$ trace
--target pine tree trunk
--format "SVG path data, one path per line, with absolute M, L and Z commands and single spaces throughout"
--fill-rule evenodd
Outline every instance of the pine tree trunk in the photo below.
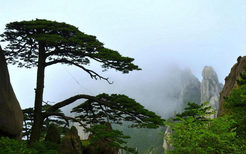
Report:
M 43 44 L 40 44 L 39 49 L 39 56 L 37 73 L 37 77 L 35 94 L 35 98 L 34 115 L 34 123 L 32 127 L 31 137 L 30 138 L 30 142 L 31 144 L 37 141 L 39 141 L 41 133 L 42 125 L 43 125 L 42 108 L 43 97 L 44 83 L 45 65 L 45 50 L 44 46 L 41 45 Z

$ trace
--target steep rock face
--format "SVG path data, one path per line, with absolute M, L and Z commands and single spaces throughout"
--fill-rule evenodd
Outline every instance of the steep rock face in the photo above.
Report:
M 82 144 L 78 135 L 78 131 L 77 131 L 76 127 L 72 126 L 70 131 L 66 134 L 62 140 L 61 145 L 60 143 L 59 153 L 64 154 L 83 154 L 82 145 Z
M 223 86 L 221 83 L 219 83 L 217 75 L 213 68 L 209 66 L 205 66 L 202 72 L 202 75 L 203 79 L 201 85 L 201 103 L 208 101 L 211 106 L 214 109 L 212 110 L 218 111 L 219 102 L 220 92 L 222 90 Z M 216 113 L 215 115 L 217 115 Z
M 60 134 L 58 128 L 53 124 L 51 124 L 48 129 L 47 132 L 45 139 L 45 141 L 52 142 L 58 144 L 60 143 Z
M 11 138 L 13 138 L 20 139 L 21 137 L 23 118 L 23 114 L 17 99 L 13 90 L 10 82 L 8 70 L 7 65 L 5 61 L 5 56 L 4 58 L 3 52 L 0 45 L 0 136 L 7 136 Z
M 180 90 L 179 99 L 181 103 L 180 108 L 181 106 L 181 111 L 182 113 L 185 107 L 186 107 L 188 102 L 200 103 L 201 96 L 200 89 L 200 81 L 194 76 L 190 70 L 184 70 L 181 75 L 181 82 L 182 86 Z
M 237 80 L 240 79 L 240 73 L 244 73 L 245 72 L 244 68 L 246 65 L 246 56 L 242 57 L 238 57 L 237 62 L 231 69 L 230 73 L 229 74 L 225 79 L 225 84 L 223 90 L 221 92 L 219 101 L 219 105 L 218 116 L 221 116 L 223 113 L 224 112 L 223 107 L 224 97 L 230 96 L 229 95 L 231 90 L 236 87 L 237 83 Z
M 189 69 L 188 69 L 181 71 L 179 78 L 180 76 L 180 82 L 181 88 L 180 86 L 178 90 L 177 88 L 178 93 L 177 97 L 179 103 L 176 110 L 173 112 L 172 117 L 174 117 L 176 116 L 176 112 L 182 113 L 183 112 L 185 107 L 187 106 L 188 102 L 192 102 L 195 103 L 200 104 L 201 96 L 201 92 L 200 88 L 201 84 L 200 82 L 193 74 Z M 172 146 L 164 137 L 163 141 L 163 145 L 164 153 L 166 153 L 170 150 L 174 148 Z M 172 129 L 168 126 L 164 134 L 168 137 L 172 134 Z
M 202 76 L 203 78 L 201 84 L 200 81 L 188 70 L 186 70 L 182 72 L 182 78 L 181 82 L 182 88 L 181 88 L 179 96 L 178 96 L 181 103 L 180 108 L 181 106 L 181 113 L 187 105 L 188 102 L 193 102 L 199 104 L 208 101 L 214 110 L 216 111 L 218 110 L 219 102 L 220 91 L 222 90 L 223 86 L 221 83 L 219 83 L 217 75 L 213 68 L 209 66 L 205 66 L 202 72 Z M 163 143 L 163 147 L 165 151 L 165 153 L 173 148 L 164 137 Z M 169 137 L 172 133 L 171 127 L 167 127 L 167 128 L 164 134 Z M 211 116 L 215 118 L 216 112 L 215 114 Z M 175 112 L 173 116 L 174 118 L 175 116 Z
M 164 136 L 163 145 L 164 153 L 167 154 L 169 150 L 172 150 L 173 148 L 171 144 L 165 139 L 165 138 Z M 170 136 L 172 133 L 172 129 L 168 126 L 166 129 L 165 133 L 164 133 L 167 138 L 170 138 Z

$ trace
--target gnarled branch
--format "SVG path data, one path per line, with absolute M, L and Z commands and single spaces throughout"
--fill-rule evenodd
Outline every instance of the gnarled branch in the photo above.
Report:
M 47 115 L 51 114 L 57 110 L 76 101 L 79 99 L 84 99 L 91 100 L 97 102 L 106 103 L 94 96 L 79 94 L 80 95 L 76 95 L 71 97 L 67 99 L 57 103 L 50 107 L 43 115 L 45 117 L 47 117 Z
M 51 116 L 55 116 L 60 117 L 66 121 L 68 123 L 69 120 L 71 120 L 71 121 L 79 123 L 82 127 L 86 128 L 86 125 L 81 122 L 81 121 L 77 119 L 72 117 L 66 116 L 62 113 L 45 113 L 47 114 L 43 115 L 43 118 L 47 118 Z

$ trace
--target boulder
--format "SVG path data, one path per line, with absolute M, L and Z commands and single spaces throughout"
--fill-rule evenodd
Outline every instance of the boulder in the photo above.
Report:
M 52 142 L 58 144 L 60 143 L 60 135 L 58 130 L 56 126 L 57 125 L 51 124 L 48 129 L 47 132 L 45 139 L 45 141 Z
M 21 139 L 23 120 L 23 114 L 21 108 L 17 99 L 14 92 L 10 82 L 9 74 L 3 51 L 0 45 L 0 136 L 5 136 L 16 139 Z
M 112 140 L 111 138 L 105 138 L 101 139 L 95 142 L 90 144 L 89 146 L 85 147 L 84 148 L 84 154 L 117 154 L 119 153 L 119 149 L 115 148 L 117 147 L 111 147 L 113 146 L 109 145 Z M 103 124 L 107 127 L 106 130 L 107 131 L 112 131 L 112 127 L 110 123 L 107 122 Z M 90 140 L 91 136 L 90 134 L 88 139 Z
M 231 69 L 230 73 L 229 74 L 225 79 L 225 83 L 224 87 L 221 92 L 220 94 L 219 105 L 218 116 L 219 116 L 223 115 L 224 111 L 223 107 L 224 97 L 228 97 L 231 91 L 231 90 L 237 86 L 237 80 L 241 79 L 240 78 L 240 73 L 245 73 L 244 67 L 246 67 L 246 56 L 242 57 L 240 57 L 242 56 L 238 57 L 237 62 Z
M 84 154 L 118 154 L 119 149 L 116 148 L 109 145 L 107 141 L 103 140 L 100 140 L 98 141 L 94 143 L 93 143 L 87 147 L 85 148 L 84 149 Z
M 83 153 L 82 146 L 82 142 L 80 141 L 80 137 L 78 136 L 78 132 L 76 128 L 77 127 L 72 126 L 72 127 L 69 132 L 65 135 L 61 142 L 60 147 L 58 151 L 62 154 L 81 154 Z

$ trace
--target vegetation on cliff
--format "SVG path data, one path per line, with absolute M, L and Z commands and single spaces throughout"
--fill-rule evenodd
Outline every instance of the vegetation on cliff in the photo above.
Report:
M 170 136 L 165 137 L 168 142 L 173 146 L 173 149 L 168 151 L 168 153 L 192 153 L 201 154 L 212 153 L 216 154 L 225 153 L 244 153 L 246 149 L 245 139 L 239 138 L 240 134 L 237 127 L 239 123 L 235 117 L 231 115 L 227 115 L 217 118 L 211 119 L 209 118 L 212 113 L 211 111 L 211 107 L 208 106 L 208 103 L 204 103 L 200 105 L 189 103 L 189 107 L 185 109 L 184 113 L 177 115 L 173 122 L 166 122 L 166 124 L 170 126 L 173 132 Z
M 235 125 L 236 129 L 235 130 L 237 134 L 237 137 L 241 139 L 243 141 L 246 141 L 246 73 L 242 73 L 244 74 L 240 74 L 241 79 L 237 80 L 237 84 L 236 88 L 232 89 L 229 96 L 224 98 L 225 100 L 223 106 L 225 110 L 224 116 L 225 115 L 229 115 L 234 119 L 236 123 Z M 246 68 L 245 69 L 246 71 Z

